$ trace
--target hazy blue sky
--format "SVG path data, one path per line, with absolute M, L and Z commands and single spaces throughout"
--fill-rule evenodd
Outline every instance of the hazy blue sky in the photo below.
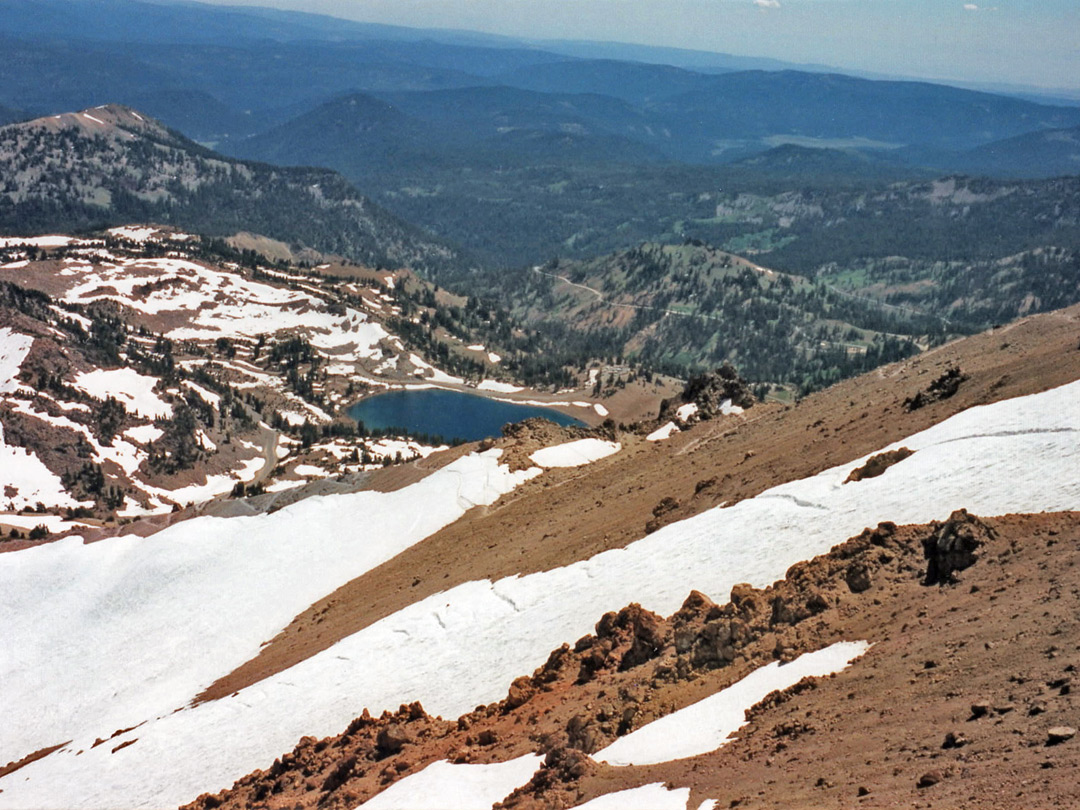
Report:
M 305 10 L 360 20 L 420 27 L 458 28 L 535 38 L 592 39 L 663 45 L 828 64 L 847 68 L 941 79 L 1010 83 L 1074 89 L 1080 88 L 1080 0 L 817 0 L 211 0 L 219 3 L 256 5 Z

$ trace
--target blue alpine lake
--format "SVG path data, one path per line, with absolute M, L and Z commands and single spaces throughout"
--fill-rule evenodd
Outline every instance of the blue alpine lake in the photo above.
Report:
M 348 408 L 348 416 L 362 424 L 369 430 L 384 430 L 390 428 L 402 428 L 411 435 L 422 434 L 441 437 L 445 440 L 459 439 L 469 441 L 498 436 L 503 425 L 509 422 L 518 422 L 531 417 L 541 417 L 561 425 L 583 425 L 583 422 L 549 407 L 530 406 L 496 400 L 482 396 L 441 389 L 420 389 L 395 391 L 367 398 Z

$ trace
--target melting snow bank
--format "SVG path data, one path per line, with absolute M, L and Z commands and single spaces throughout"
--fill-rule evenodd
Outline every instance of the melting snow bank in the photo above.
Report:
M 15 761 L 33 750 L 75 738 L 72 751 L 91 748 L 94 738 L 159 717 L 186 705 L 204 688 L 259 652 L 259 648 L 311 603 L 452 522 L 474 505 L 491 503 L 541 471 L 510 472 L 495 450 L 463 457 L 416 484 L 393 493 L 366 492 L 306 499 L 271 515 L 225 519 L 206 517 L 187 520 L 145 539 L 127 535 L 84 546 L 79 537 L 0 556 L 0 622 L 5 628 L 0 654 L 0 683 L 4 684 L 4 721 L 0 726 L 0 761 Z M 119 783 L 99 793 L 87 783 L 68 794 L 50 779 L 28 783 L 40 795 L 27 802 L 11 793 L 6 780 L 0 780 L 0 805 L 15 807 L 61 805 L 176 805 L 191 792 L 193 784 L 148 784 L 144 790 Z M 361 709 L 343 694 L 337 696 L 342 719 L 351 717 Z M 291 728 L 283 739 L 274 740 L 259 756 L 285 749 L 295 737 Z M 318 683 L 307 698 L 322 706 L 334 701 Z M 89 762 L 86 754 L 73 762 Z
M 486 391 L 490 391 L 500 393 L 516 393 L 525 390 L 523 387 L 501 382 L 485 379 L 476 386 L 477 390 Z
M 797 683 L 804 677 L 818 677 L 841 671 L 870 648 L 868 641 L 837 643 L 816 652 L 802 655 L 794 661 L 782 666 L 777 661 L 761 667 L 733 685 L 709 697 L 650 723 L 617 740 L 591 756 L 595 760 L 617 766 L 648 765 L 700 755 L 721 747 L 732 734 L 747 723 L 745 712 L 774 690 L 783 690 Z
M 883 520 L 922 524 L 964 507 L 980 515 L 1080 509 L 1080 381 L 1046 392 L 975 408 L 860 459 L 662 528 L 635 543 L 559 569 L 522 577 L 470 582 L 425 599 L 356 633 L 316 656 L 225 699 L 179 710 L 200 687 L 247 659 L 303 606 L 371 564 L 462 513 L 454 489 L 475 502 L 491 502 L 516 480 L 492 458 L 473 457 L 464 470 L 455 464 L 398 493 L 318 497 L 261 518 L 187 521 L 148 539 L 122 538 L 84 547 L 68 542 L 0 556 L 0 626 L 6 628 L 0 663 L 5 702 L 0 761 L 19 759 L 31 751 L 74 738 L 74 743 L 0 780 L 0 808 L 173 807 L 267 765 L 304 735 L 336 735 L 367 706 L 374 714 L 419 699 L 430 713 L 453 717 L 505 696 L 510 681 L 542 664 L 551 650 L 590 632 L 600 615 L 635 601 L 660 614 L 674 613 L 693 587 L 723 602 L 736 582 L 763 587 L 784 576 L 786 569 Z M 878 477 L 845 484 L 848 474 L 877 452 L 902 446 L 916 451 Z M 91 750 L 93 739 L 144 721 L 144 725 Z
M 662 441 L 668 439 L 674 434 L 680 431 L 677 425 L 673 422 L 669 422 L 646 436 L 646 440 L 650 442 Z
M 542 755 L 529 754 L 507 762 L 490 764 L 452 764 L 446 761 L 435 762 L 421 771 L 394 784 L 362 805 L 363 810 L 488 810 L 517 788 L 527 783 L 543 761 Z
M 529 456 L 530 460 L 541 467 L 549 468 L 556 467 L 573 467 L 582 466 L 616 453 L 622 448 L 620 443 L 588 438 L 544 448 L 533 453 Z
M 686 810 L 691 792 L 690 788 L 683 788 L 668 790 L 663 783 L 658 782 L 626 790 L 605 794 L 583 804 L 575 806 L 572 810 Z
M 32 337 L 15 332 L 8 327 L 0 328 L 0 394 L 12 393 L 18 389 L 19 384 L 15 377 L 19 373 L 22 363 L 28 354 L 33 342 Z

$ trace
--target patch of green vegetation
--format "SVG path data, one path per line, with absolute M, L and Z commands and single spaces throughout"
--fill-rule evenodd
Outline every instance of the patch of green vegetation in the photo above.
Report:
M 797 237 L 790 235 L 778 236 L 778 231 L 774 227 L 766 230 L 743 234 L 728 240 L 724 243 L 724 249 L 736 253 L 766 253 L 786 246 L 795 241 Z

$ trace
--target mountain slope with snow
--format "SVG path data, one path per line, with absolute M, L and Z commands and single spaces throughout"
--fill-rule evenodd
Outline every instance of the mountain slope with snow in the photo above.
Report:
M 903 440 L 915 453 L 879 477 L 844 483 L 864 457 L 803 480 L 780 485 L 756 497 L 667 526 L 631 545 L 561 568 L 524 577 L 466 583 L 412 605 L 295 666 L 227 698 L 181 709 L 176 696 L 155 705 L 108 701 L 100 708 L 117 728 L 139 727 L 93 749 L 93 739 L 112 732 L 93 723 L 55 726 L 50 737 L 35 734 L 35 743 L 7 756 L 22 757 L 32 748 L 73 740 L 64 749 L 22 768 L 0 796 L 0 806 L 107 806 L 121 802 L 150 806 L 180 802 L 208 784 L 223 784 L 264 763 L 303 734 L 333 734 L 366 707 L 375 712 L 419 699 L 430 711 L 453 715 L 500 696 L 514 677 L 538 665 L 547 652 L 588 632 L 596 616 L 632 601 L 662 612 L 675 611 L 691 588 L 719 596 L 741 581 L 764 587 L 790 567 L 877 521 L 924 522 L 963 507 L 981 514 L 1071 509 L 1080 506 L 1076 433 L 1080 431 L 1080 382 L 970 410 Z M 334 498 L 304 505 L 308 525 L 339 521 Z M 251 530 L 254 546 L 267 542 L 282 516 L 271 516 Z M 118 627 L 140 620 L 138 608 L 122 601 Z M 43 556 L 80 551 L 66 546 L 34 552 Z M 179 527 L 145 543 L 166 542 L 184 529 Z M 147 656 L 159 649 L 156 637 L 145 638 Z M 238 573 L 229 589 L 242 589 L 247 578 Z M 111 775 L 107 784 L 93 778 L 105 766 Z M 29 732 L 12 728 L 13 743 Z M 57 786 L 80 784 L 77 794 Z M 33 693 L 19 699 L 33 707 Z M 192 569 L 193 587 L 203 575 Z M 154 587 L 137 579 L 130 587 Z

